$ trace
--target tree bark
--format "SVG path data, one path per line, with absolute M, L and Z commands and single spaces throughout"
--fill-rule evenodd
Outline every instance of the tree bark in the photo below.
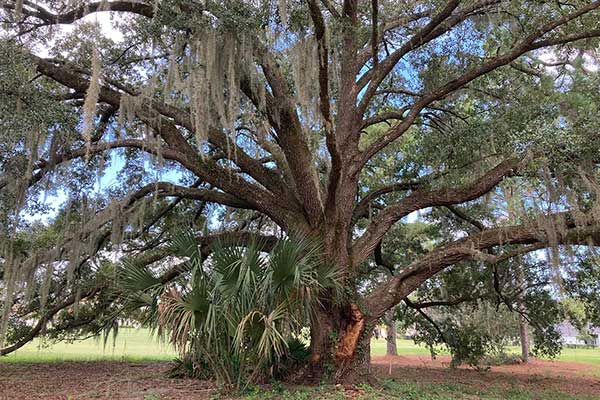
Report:
M 384 319 L 386 327 L 386 355 L 391 356 L 398 356 L 397 345 L 397 333 L 396 322 L 394 318 L 394 314 L 393 310 L 389 310 L 385 315 Z
M 526 309 L 524 301 L 525 279 L 521 264 L 520 266 L 519 264 L 517 274 L 517 284 L 523 291 L 518 297 L 517 301 L 519 301 L 517 305 L 519 314 L 519 328 L 521 347 L 521 358 L 524 363 L 528 363 L 529 359 L 530 349 L 529 328 L 528 323 L 525 317 Z
M 311 322 L 311 341 L 310 346 L 311 354 L 308 368 L 304 377 L 305 380 L 317 382 L 323 381 L 344 382 L 353 382 L 369 380 L 370 376 L 370 347 L 371 331 L 374 323 L 363 314 L 357 305 L 351 303 L 342 307 L 335 305 L 326 305 L 316 312 L 315 316 Z
M 521 358 L 524 363 L 528 363 L 529 359 L 530 351 L 529 328 L 528 324 L 526 320 L 522 314 L 525 310 L 524 303 L 520 300 L 518 305 L 520 314 L 519 317 L 519 322 L 520 338 L 522 355 Z

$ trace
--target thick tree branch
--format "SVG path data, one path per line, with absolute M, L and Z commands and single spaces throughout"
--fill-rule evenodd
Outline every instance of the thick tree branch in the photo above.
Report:
M 173 197 L 197 200 L 225 205 L 230 207 L 246 209 L 250 209 L 253 207 L 250 204 L 226 193 L 208 189 L 202 189 L 177 185 L 169 182 L 155 182 L 144 186 L 131 197 L 131 202 L 140 199 L 150 194 L 155 194 L 161 197 Z
M 315 27 L 315 39 L 317 40 L 319 61 L 319 93 L 321 114 L 323 116 L 327 138 L 333 138 L 333 124 L 330 106 L 329 81 L 329 51 L 326 34 L 327 26 L 320 9 L 316 0 L 307 0 L 312 20 Z
M 171 106 L 165 105 L 153 99 L 144 99 L 143 104 L 137 111 L 138 117 L 144 122 L 157 131 L 168 146 L 161 151 L 176 149 L 183 157 L 177 159 L 182 165 L 194 173 L 203 180 L 222 190 L 251 204 L 254 208 L 263 212 L 284 226 L 286 218 L 297 211 L 293 209 L 294 203 L 287 202 L 282 205 L 272 193 L 250 182 L 212 160 L 201 156 L 186 140 L 173 122 L 161 116 L 166 116 L 193 130 L 189 115 Z M 36 63 L 39 72 L 60 83 L 75 90 L 84 92 L 89 85 L 89 81 L 71 70 L 67 66 L 59 65 L 35 56 L 31 56 Z M 285 195 L 279 189 L 283 186 L 273 177 L 273 172 L 264 167 L 259 160 L 252 159 L 240 149 L 237 160 L 239 164 L 246 166 L 250 175 L 254 177 L 263 184 L 274 183 L 268 187 L 281 196 Z M 121 97 L 120 93 L 103 86 L 100 91 L 100 101 L 106 102 L 114 107 L 119 107 Z M 221 146 L 226 146 L 227 140 L 211 129 L 208 134 Z M 155 147 L 150 143 L 146 143 L 147 147 Z
M 372 10 L 371 11 L 372 15 L 371 24 L 371 51 L 373 62 L 374 67 L 379 63 L 378 51 L 379 45 L 378 47 L 379 41 L 378 35 L 379 31 L 378 0 L 371 0 L 371 6 Z
M 509 64 L 525 53 L 538 49 L 571 42 L 587 38 L 600 36 L 600 30 L 596 29 L 542 40 L 542 36 L 561 26 L 597 9 L 600 5 L 600 1 L 595 1 L 569 14 L 565 15 L 542 26 L 520 41 L 507 52 L 491 59 L 476 67 L 469 70 L 457 78 L 452 80 L 435 90 L 421 97 L 412 107 L 406 118 L 374 142 L 363 154 L 359 169 L 374 155 L 405 133 L 415 121 L 422 110 L 434 101 L 441 99 L 472 81 L 498 68 Z M 373 94 L 376 90 L 376 86 L 372 88 Z M 386 62 L 381 62 L 379 68 Z M 369 101 L 366 96 L 364 101 Z
M 154 146 L 149 146 L 146 142 L 136 139 L 121 139 L 110 142 L 103 142 L 95 143 L 87 147 L 85 146 L 75 150 L 70 151 L 66 151 L 60 154 L 52 155 L 50 159 L 41 159 L 34 164 L 32 175 L 26 183 L 27 187 L 31 187 L 38 182 L 43 179 L 46 174 L 58 165 L 80 158 L 113 149 L 124 148 L 135 148 L 154 155 L 159 155 L 159 149 Z M 160 154 L 165 159 L 181 162 L 184 158 L 183 154 L 169 149 L 164 149 Z M 0 177 L 0 190 L 7 186 L 10 182 L 9 178 L 4 175 Z
M 230 160 L 239 166 L 241 170 L 255 179 L 264 187 L 274 193 L 287 199 L 292 204 L 292 199 L 288 196 L 284 183 L 275 172 L 267 168 L 259 161 L 248 155 L 235 141 L 228 138 L 224 132 L 213 127 L 208 127 L 208 141 L 224 152 Z M 157 114 L 173 119 L 175 124 L 185 127 L 189 131 L 194 131 L 194 127 L 189 113 L 170 105 L 165 104 L 155 99 L 143 99 L 137 113 L 140 118 L 153 127 L 160 129 L 166 121 L 157 118 Z M 62 61 L 60 67 L 50 61 L 34 57 L 38 64 L 40 72 L 64 85 L 81 92 L 86 90 L 89 84 L 88 80 L 71 70 L 70 65 Z M 168 135 L 176 145 L 171 147 L 187 155 L 188 160 L 207 161 L 205 158 L 199 159 L 197 151 L 190 146 L 176 130 L 170 129 L 174 134 Z M 117 107 L 121 100 L 121 93 L 105 87 L 101 87 L 100 100 Z M 215 168 L 222 170 L 229 176 L 233 175 L 232 171 L 224 167 L 212 163 Z
M 86 2 L 75 8 L 63 13 L 54 13 L 29 0 L 23 0 L 22 14 L 27 17 L 33 17 L 43 21 L 42 25 L 69 24 L 81 19 L 90 14 L 105 11 L 124 12 L 136 14 L 150 18 L 154 16 L 153 5 L 139 1 L 108 1 Z M 3 8 L 14 10 L 17 2 L 9 1 L 3 5 Z
M 289 169 L 294 181 L 295 193 L 300 200 L 306 219 L 311 227 L 316 227 L 323 220 L 323 205 L 317 172 L 314 166 L 312 153 L 308 141 L 297 112 L 295 103 L 287 82 L 278 64 L 266 49 L 257 49 L 256 54 L 273 95 L 266 96 L 269 121 L 277 133 L 279 144 L 286 158 Z M 247 93 L 252 99 L 253 93 Z
M 35 325 L 30 330 L 28 333 L 13 344 L 7 347 L 0 349 L 0 356 L 3 356 L 15 351 L 22 347 L 38 336 L 44 329 L 48 323 L 58 313 L 62 310 L 72 305 L 77 301 L 91 297 L 98 293 L 102 290 L 102 287 L 96 287 L 79 294 L 73 294 L 63 301 L 55 305 L 45 312 Z
M 415 190 L 423 182 L 415 181 L 410 182 L 405 182 L 397 183 L 382 187 L 371 191 L 364 196 L 358 203 L 355 208 L 354 213 L 354 219 L 357 219 L 366 215 L 366 211 L 367 212 L 370 205 L 373 201 L 386 194 L 398 191 L 402 191 Z
M 460 187 L 448 188 L 425 192 L 417 190 L 406 197 L 398 203 L 384 209 L 373 221 L 362 236 L 358 239 L 353 247 L 353 260 L 356 265 L 369 257 L 376 245 L 383 237 L 393 224 L 403 217 L 413 212 L 428 207 L 453 205 L 470 201 L 482 196 L 491 190 L 500 182 L 519 168 L 523 166 L 529 161 L 529 157 L 509 159 L 501 163 L 471 184 Z
M 467 259 L 478 259 L 485 262 L 497 263 L 529 251 L 533 251 L 552 245 L 547 231 L 537 221 L 533 221 L 519 225 L 507 226 L 483 231 L 438 247 L 419 260 L 412 263 L 398 274 L 380 286 L 367 297 L 365 302 L 366 308 L 373 318 L 378 318 L 388 309 L 404 299 L 428 279 L 446 268 Z M 600 221 L 596 221 L 590 215 L 585 225 L 576 225 L 573 216 L 568 212 L 545 215 L 543 218 L 550 220 L 557 226 L 563 226 L 556 234 L 558 243 L 562 245 L 570 245 L 574 244 L 589 245 L 590 241 L 595 245 L 600 245 Z M 498 256 L 491 255 L 483 251 L 501 245 L 527 245 Z

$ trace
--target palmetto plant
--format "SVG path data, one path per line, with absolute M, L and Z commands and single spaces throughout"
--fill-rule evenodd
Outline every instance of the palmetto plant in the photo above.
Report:
M 298 335 L 302 327 L 307 325 L 322 293 L 341 293 L 339 277 L 333 268 L 323 267 L 321 249 L 310 240 L 300 237 L 281 239 L 269 253 L 262 252 L 263 243 L 258 242 L 242 245 L 226 239 L 215 245 L 210 258 L 203 260 L 195 237 L 190 234 L 179 234 L 173 240 L 171 246 L 173 254 L 183 261 L 181 267 L 185 277 L 174 283 L 162 284 L 152 272 L 130 263 L 124 264 L 119 281 L 119 290 L 128 305 L 134 308 L 143 309 L 148 322 L 168 338 L 183 355 L 194 357 L 207 367 L 219 382 L 239 388 L 267 376 L 287 354 L 289 341 Z

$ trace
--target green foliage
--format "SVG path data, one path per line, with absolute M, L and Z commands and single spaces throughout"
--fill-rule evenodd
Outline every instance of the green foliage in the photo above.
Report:
M 564 314 L 557 299 L 553 298 L 551 294 L 543 290 L 536 290 L 528 293 L 525 297 L 525 303 L 531 319 L 533 330 L 533 340 L 534 346 L 532 350 L 533 354 L 546 357 L 555 358 L 560 352 L 562 345 L 560 334 L 556 331 L 556 325 L 560 323 L 564 320 Z
M 165 334 L 182 354 L 180 368 L 203 374 L 209 373 L 223 385 L 241 388 L 265 379 L 271 374 L 281 376 L 300 365 L 308 355 L 305 345 L 297 339 L 303 326 L 309 322 L 322 292 L 339 290 L 339 280 L 333 270 L 321 267 L 319 247 L 306 238 L 288 238 L 280 240 L 268 254 L 261 251 L 265 243 L 256 241 L 245 247 L 227 239 L 215 245 L 210 259 L 202 261 L 197 240 L 188 233 L 175 236 L 170 246 L 176 256 L 186 258 L 180 270 L 188 271 L 187 278 L 178 280 L 178 284 L 159 284 L 151 273 L 130 263 L 124 264 L 120 276 L 118 290 L 125 304 L 150 309 L 158 318 L 148 320 L 156 326 L 161 334 Z
M 473 2 L 460 2 L 447 23 L 412 48 L 373 90 L 378 93 L 358 116 L 355 107 L 370 90 L 362 86 L 375 64 L 369 61 L 371 4 L 357 2 L 357 25 L 336 16 L 337 2 L 317 2 L 323 13 L 326 34 L 319 46 L 313 37 L 316 30 L 307 1 L 211 2 L 168 0 L 153 3 L 151 18 L 112 12 L 111 33 L 124 35 L 125 41 L 108 38 L 93 17 L 74 23 L 69 30 L 46 25 L 36 7 L 77 17 L 82 13 L 70 10 L 82 2 L 43 1 L 38 5 L 24 4 L 31 14 L 18 26 L 9 4 L 2 12 L 5 22 L 0 40 L 0 244 L 6 243 L 33 267 L 19 269 L 19 282 L 0 287 L 3 300 L 15 294 L 17 314 L 9 322 L 9 341 L 24 337 L 32 321 L 41 319 L 46 307 L 95 285 L 105 287 L 117 276 L 117 286 L 56 315 L 48 333 L 55 338 L 98 333 L 114 327 L 119 318 L 135 318 L 169 335 L 183 353 L 196 355 L 192 362 L 213 364 L 222 382 L 250 381 L 249 373 L 283 361 L 291 353 L 289 341 L 309 318 L 320 294 L 357 299 L 441 245 L 482 229 L 535 220 L 541 213 L 572 208 L 597 214 L 598 111 L 600 107 L 599 73 L 585 70 L 584 56 L 597 57 L 598 39 L 588 39 L 525 54 L 510 64 L 497 68 L 427 105 L 406 132 L 367 161 L 360 154 L 395 128 L 419 100 L 502 53 L 547 23 L 586 2 L 483 2 L 485 8 L 462 14 Z M 313 247 L 302 240 L 282 241 L 268 257 L 259 251 L 261 242 L 247 248 L 223 242 L 208 260 L 203 260 L 195 237 L 190 234 L 171 235 L 186 225 L 205 232 L 251 229 L 277 232 L 299 226 L 330 234 L 330 220 L 350 238 L 338 248 L 341 260 L 353 258 L 355 241 L 387 208 L 410 209 L 412 194 L 470 185 L 503 160 L 535 153 L 536 159 L 501 184 L 516 188 L 515 208 L 523 208 L 515 218 L 504 219 L 507 203 L 495 189 L 457 206 L 468 217 L 461 219 L 444 207 L 425 207 L 417 221 L 405 217 L 387 231 L 379 248 L 387 265 L 384 269 L 368 260 L 359 265 L 322 266 Z M 446 340 L 458 362 L 474 363 L 513 336 L 514 308 L 518 296 L 514 266 L 505 264 L 496 269 L 468 260 L 422 284 L 413 295 L 415 301 L 454 301 L 468 293 L 477 305 L 431 313 L 448 333 L 442 334 L 417 312 L 406 319 L 418 323 L 431 346 Z M 527 266 L 525 284 L 539 289 L 528 291 L 526 300 L 539 352 L 555 354 L 558 339 L 552 327 L 565 312 L 572 320 L 600 322 L 597 266 L 592 261 L 555 278 L 545 271 L 550 265 Z M 446 4 L 438 0 L 399 5 L 397 1 L 379 1 L 380 22 L 384 28 L 381 61 L 402 47 L 429 21 L 414 14 L 437 11 Z M 101 55 L 101 81 L 108 94 L 92 108 L 97 116 L 94 142 L 107 148 L 92 155 L 69 157 L 88 147 L 81 135 L 81 107 L 94 51 Z M 302 199 L 303 189 L 315 179 L 323 185 L 322 199 L 337 199 L 329 189 L 359 200 L 390 184 L 407 183 L 402 190 L 383 191 L 360 210 L 352 210 L 355 204 L 322 204 L 326 223 L 303 220 L 313 199 Z M 114 267 L 101 253 L 147 254 L 169 252 L 169 264 L 184 260 L 173 280 L 161 281 L 162 268 L 129 261 Z M 598 28 L 597 9 L 544 34 L 545 41 Z M 333 136 L 344 155 L 338 177 L 318 105 L 331 105 Z M 499 308 L 512 324 L 498 336 L 475 319 L 483 309 Z M 172 182 L 192 191 L 190 197 L 157 189 L 130 200 L 129 194 L 158 180 Z M 329 99 L 319 98 L 319 64 L 327 62 Z M 55 220 L 36 225 L 28 219 L 52 207 L 59 209 Z M 57 74 L 41 73 L 33 55 L 43 52 L 54 58 L 47 61 Z M 578 303 L 558 307 L 560 278 L 566 278 L 567 293 Z M 550 54 L 568 61 L 562 67 L 546 67 L 542 59 Z M 305 140 L 312 153 L 305 161 L 292 159 Z M 353 270 L 343 287 L 337 282 L 339 269 Z M 393 112 L 393 117 L 367 127 L 370 118 Z M 9 276 L 5 254 L 0 254 L 0 276 Z M 512 252 L 517 246 L 497 245 L 493 254 Z M 326 60 L 317 59 L 317 48 L 327 44 Z M 244 209 L 217 204 L 225 197 Z M 69 266 L 47 273 L 51 262 Z M 333 187 L 346 180 L 356 187 Z M 291 204 L 279 207 L 278 198 Z M 296 112 L 301 128 L 294 126 Z
M 412 309 L 405 307 L 399 309 L 399 317 L 404 327 L 416 326 L 415 342 L 427 345 L 433 357 L 439 353 L 439 346 L 443 344 L 452 356 L 452 366 L 454 367 L 465 364 L 477 368 L 488 366 L 491 361 L 505 358 L 508 346 L 514 342 L 518 334 L 518 328 L 516 316 L 504 308 L 495 311 L 489 303 L 483 302 L 477 302 L 473 304 L 452 308 L 448 307 L 443 310 L 436 310 L 430 314 L 435 325 L 421 314 Z
M 196 357 L 194 353 L 183 354 L 182 358 L 176 358 L 174 361 L 175 365 L 167 372 L 167 376 L 171 378 L 194 378 L 204 380 L 211 379 L 213 376 L 210 366 L 203 360 Z
M 569 307 L 571 311 L 566 311 L 571 314 L 576 313 L 573 319 L 577 327 L 584 327 L 588 321 L 596 326 L 600 326 L 600 290 L 598 290 L 598 282 L 600 282 L 600 268 L 598 268 L 597 260 L 595 257 L 589 259 L 585 258 L 578 262 L 575 269 L 572 274 L 565 279 L 565 288 L 572 298 L 571 302 L 574 307 Z
M 315 388 L 296 387 L 284 388 L 257 388 L 243 397 L 244 400 L 272 399 L 283 400 L 307 400 L 311 399 L 328 400 L 341 400 L 351 398 L 361 400 L 444 400 L 469 399 L 494 400 L 500 399 L 511 400 L 530 400 L 534 399 L 563 400 L 592 400 L 592 395 L 573 396 L 556 390 L 539 389 L 535 390 L 517 385 L 490 384 L 482 388 L 469 383 L 446 380 L 441 381 L 438 376 L 435 382 L 418 382 L 411 379 L 385 379 L 374 385 L 357 385 L 353 387 L 335 386 L 322 386 Z
M 15 343 L 23 337 L 28 334 L 31 328 L 26 321 L 11 315 L 8 319 L 7 329 L 6 336 L 6 343 L 10 344 Z

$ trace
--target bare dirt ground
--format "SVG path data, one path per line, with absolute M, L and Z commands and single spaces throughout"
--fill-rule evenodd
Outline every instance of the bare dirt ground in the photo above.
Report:
M 600 369 L 596 366 L 571 362 L 558 361 L 532 360 L 526 364 L 519 364 L 494 366 L 488 371 L 483 372 L 464 367 L 453 369 L 448 368 L 450 361 L 450 356 L 440 356 L 434 361 L 428 356 L 411 355 L 392 357 L 373 357 L 372 362 L 375 375 L 380 378 L 408 379 L 418 382 L 447 383 L 449 382 L 463 384 L 484 389 L 490 385 L 510 387 L 516 387 L 530 391 L 554 390 L 573 395 L 598 395 L 600 400 Z
M 209 399 L 214 392 L 211 383 L 188 379 L 169 379 L 163 374 L 169 367 L 169 363 L 161 362 L 139 364 L 123 362 L 66 362 L 46 364 L 0 364 L 0 400 L 43 399 L 47 400 L 70 399 L 97 399 L 150 400 L 167 398 L 172 400 L 193 399 Z M 428 356 L 400 356 L 396 357 L 373 357 L 373 370 L 380 379 L 392 378 L 417 382 L 446 383 L 458 383 L 484 389 L 490 385 L 522 388 L 530 391 L 553 390 L 574 395 L 600 396 L 600 372 L 597 367 L 584 364 L 534 360 L 528 365 L 513 365 L 493 367 L 491 371 L 481 372 L 464 368 L 453 370 L 447 368 L 448 357 L 440 357 L 433 362 Z
M 171 379 L 165 377 L 165 371 L 169 369 L 171 363 L 165 362 L 146 363 L 110 362 L 63 362 L 65 363 L 23 364 L 0 364 L 0 400 L 29 400 L 42 399 L 46 400 L 81 399 L 146 399 L 150 400 L 168 398 L 173 400 L 194 399 L 209 399 L 214 387 L 210 383 L 191 379 Z

